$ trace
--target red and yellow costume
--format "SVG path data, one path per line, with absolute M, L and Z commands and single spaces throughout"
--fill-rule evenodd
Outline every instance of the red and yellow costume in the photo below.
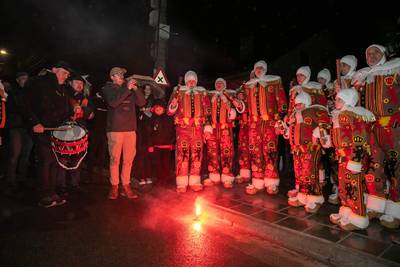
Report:
M 336 158 L 336 153 L 330 149 L 327 150 L 327 153 L 329 158 L 330 168 L 330 180 L 333 185 L 332 190 L 332 194 L 329 195 L 328 202 L 332 204 L 339 204 L 340 202 L 338 195 L 338 162 Z M 358 60 L 355 56 L 351 55 L 346 55 L 340 59 L 340 63 L 348 66 L 348 72 L 340 76 L 340 81 L 341 83 L 339 87 L 341 89 L 347 89 L 352 87 L 352 79 L 356 69 Z M 337 89 L 336 88 L 338 80 L 334 80 L 334 87 L 330 98 L 328 98 L 328 104 L 329 110 L 335 109 L 334 104 Z
M 320 183 L 320 161 L 322 150 L 321 144 L 317 143 L 315 133 L 319 126 L 325 128 L 329 125 L 330 121 L 327 108 L 320 105 L 311 105 L 311 98 L 306 92 L 300 92 L 295 99 L 295 104 L 304 104 L 304 109 L 298 110 L 294 109 L 289 120 L 289 127 L 284 137 L 289 139 L 293 156 L 295 177 L 299 192 L 294 196 L 289 196 L 288 204 L 292 206 L 305 206 L 305 210 L 311 213 L 315 213 L 324 202 L 324 198 L 322 194 L 322 189 Z
M 246 182 L 250 181 L 251 177 L 250 164 L 249 139 L 249 126 L 248 111 L 246 110 L 242 113 L 238 114 L 239 131 L 238 136 L 238 148 L 239 170 L 239 174 L 236 178 L 238 183 L 242 182 Z M 237 91 L 237 96 L 241 101 L 245 101 L 246 95 L 245 87 L 241 86 Z
M 184 192 L 188 185 L 195 191 L 202 189 L 200 173 L 203 153 L 203 130 L 210 131 L 211 126 L 208 125 L 208 121 L 209 101 L 206 90 L 202 87 L 197 86 L 190 88 L 186 86 L 181 86 L 179 89 L 175 89 L 171 96 L 168 108 L 168 115 L 175 115 L 176 135 L 176 180 L 178 192 Z M 197 76 L 194 72 L 190 71 L 185 74 L 185 82 L 191 79 L 197 80 Z
M 249 148 L 251 164 L 252 178 L 252 184 L 245 189 L 248 194 L 254 194 L 265 187 L 270 195 L 278 193 L 279 179 L 277 166 L 278 160 L 278 154 L 277 149 L 278 137 L 275 132 L 275 123 L 286 112 L 287 108 L 286 96 L 283 88 L 280 76 L 262 74 L 260 77 L 252 79 L 245 84 L 245 89 L 246 107 L 248 111 L 249 135 Z M 255 64 L 255 68 L 260 64 L 265 65 L 264 69 L 266 73 L 266 63 L 262 61 Z
M 380 220 L 383 225 L 390 228 L 398 228 L 400 224 L 400 58 L 396 58 L 386 62 L 385 54 L 385 48 L 379 45 L 372 45 L 366 49 L 374 48 L 380 50 L 383 56 L 380 61 L 375 65 L 361 70 L 355 75 L 354 82 L 357 85 L 362 85 L 361 100 L 361 105 L 373 112 L 376 118 L 376 122 L 371 129 L 371 148 L 372 152 L 371 167 L 366 179 L 368 193 L 367 208 L 371 217 L 380 216 Z
M 338 224 L 346 230 L 355 230 L 364 229 L 369 225 L 369 220 L 366 213 L 365 196 L 366 190 L 364 181 L 365 175 L 368 169 L 368 163 L 371 153 L 369 143 L 369 124 L 376 119 L 371 112 L 361 107 L 355 107 L 358 101 L 358 92 L 353 88 L 351 89 L 343 89 L 337 94 L 337 98 L 342 99 L 345 104 L 340 110 L 334 110 L 332 113 L 332 119 L 333 123 L 332 134 L 333 143 L 336 149 L 336 153 L 338 160 L 338 192 L 341 203 L 341 207 L 339 213 L 330 215 L 330 219 L 333 223 Z
M 210 185 L 222 182 L 226 188 L 231 188 L 234 180 L 234 177 L 232 172 L 234 152 L 232 129 L 236 115 L 236 109 L 232 102 L 236 92 L 232 90 L 225 90 L 226 82 L 220 77 L 215 83 L 220 82 L 224 84 L 224 88 L 220 90 L 210 91 L 209 95 L 211 106 L 210 120 L 213 131 L 211 135 L 207 139 L 207 148 L 208 160 L 207 165 L 209 173 L 209 179 L 204 180 L 204 185 Z M 244 103 L 240 101 L 240 106 L 236 107 L 241 114 L 244 110 Z
M 296 75 L 302 74 L 305 78 L 300 85 L 297 85 L 291 88 L 289 92 L 289 101 L 288 114 L 286 118 L 286 123 L 288 119 L 292 117 L 292 112 L 293 112 L 297 95 L 303 92 L 310 96 L 311 100 L 310 106 L 316 104 L 323 106 L 327 106 L 327 99 L 325 93 L 321 84 L 317 82 L 309 81 L 311 76 L 311 69 L 307 66 L 302 66 L 296 71 Z M 289 191 L 288 194 L 289 197 L 297 195 L 299 185 L 298 185 L 296 179 L 296 185 L 295 189 Z M 324 175 L 324 171 L 322 168 L 320 171 L 320 179 L 323 180 L 325 179 Z

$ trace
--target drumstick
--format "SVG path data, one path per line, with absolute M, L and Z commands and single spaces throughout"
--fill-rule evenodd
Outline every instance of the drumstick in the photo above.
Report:
M 72 129 L 72 127 L 58 128 L 53 128 L 49 127 L 51 128 L 44 128 L 45 131 L 67 131 Z

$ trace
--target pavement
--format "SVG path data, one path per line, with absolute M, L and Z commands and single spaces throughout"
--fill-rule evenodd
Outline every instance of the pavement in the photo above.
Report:
M 327 203 L 323 205 L 317 214 L 307 214 L 303 208 L 288 207 L 286 193 L 289 187 L 282 186 L 279 195 L 271 196 L 262 191 L 254 196 L 246 195 L 245 190 L 245 185 L 235 185 L 234 189 L 225 189 L 220 186 L 205 189 L 202 197 L 207 204 L 207 208 L 212 217 L 224 221 L 228 227 L 239 229 L 263 239 L 272 241 L 281 246 L 311 257 L 329 265 L 338 266 L 400 266 L 400 229 L 390 230 L 381 226 L 378 220 L 372 220 L 368 229 L 361 231 L 344 231 L 337 226 L 329 223 L 329 214 L 338 212 L 338 206 Z
M 394 242 L 399 239 L 400 230 L 387 230 L 374 220 L 366 231 L 346 232 L 329 222 L 329 214 L 337 211 L 339 207 L 325 203 L 318 214 L 310 215 L 300 208 L 294 208 L 287 205 L 286 191 L 289 187 L 283 184 L 278 195 L 272 197 L 262 192 L 253 197 L 244 193 L 245 184 L 237 185 L 232 189 L 225 189 L 220 186 L 208 187 L 202 192 L 175 193 L 174 187 L 144 186 L 134 185 L 141 197 L 136 200 L 128 200 L 123 198 L 113 201 L 106 199 L 108 188 L 106 178 L 101 178 L 99 183 L 82 187 L 84 191 L 69 195 L 67 205 L 48 209 L 39 208 L 32 192 L 16 200 L 0 195 L 0 266 L 265 266 L 400 266 L 400 246 Z M 201 203 L 202 211 L 200 229 L 195 228 L 195 203 Z

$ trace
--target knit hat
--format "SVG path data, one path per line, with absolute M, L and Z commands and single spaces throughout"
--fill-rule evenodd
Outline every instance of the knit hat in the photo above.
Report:
M 186 72 L 184 78 L 185 83 L 186 83 L 190 80 L 195 80 L 197 82 L 198 80 L 196 72 L 190 70 Z
M 330 71 L 326 68 L 323 69 L 318 73 L 317 78 L 321 78 L 325 79 L 326 83 L 326 84 L 330 82 L 331 80 L 331 75 Z
M 55 63 L 55 65 L 54 63 L 52 67 L 57 68 L 62 68 L 70 72 L 72 71 L 72 69 L 68 63 L 64 61 L 59 61 Z
M 377 44 L 373 44 L 371 45 L 367 48 L 365 52 L 365 53 L 367 57 L 367 53 L 368 49 L 372 48 L 376 48 L 380 51 L 381 51 L 383 55 L 380 61 L 376 64 L 375 63 L 375 67 L 377 65 L 383 65 L 386 61 L 386 55 L 385 57 L 386 48 L 384 46 Z M 371 65 L 370 67 L 372 67 Z
M 339 98 L 344 101 L 345 105 L 353 107 L 357 104 L 359 98 L 358 93 L 354 88 L 351 88 L 347 89 L 342 89 L 337 93 L 336 98 Z
M 299 93 L 295 98 L 295 104 L 303 103 L 306 106 L 304 107 L 309 107 L 311 104 L 311 98 L 309 94 L 305 92 L 303 92 L 303 91 Z
M 311 75 L 311 70 L 309 66 L 303 66 L 299 68 L 298 69 L 296 73 L 297 74 L 301 74 L 305 76 L 306 77 L 303 83 L 304 84 L 308 83 L 310 79 Z
M 70 81 L 76 80 L 83 81 L 81 82 L 86 83 L 86 81 L 82 76 L 75 72 L 73 72 L 69 78 Z

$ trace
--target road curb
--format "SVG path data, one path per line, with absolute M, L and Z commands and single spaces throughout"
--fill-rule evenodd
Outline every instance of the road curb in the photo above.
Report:
M 366 267 L 389 266 L 400 266 L 399 264 L 385 259 L 376 257 L 367 253 L 350 248 L 310 235 L 300 232 L 278 225 L 267 222 L 215 204 L 204 200 L 204 208 L 207 212 L 207 216 L 211 219 L 216 220 L 234 229 L 245 232 L 258 238 L 269 241 L 288 249 L 315 259 L 325 264 L 333 266 L 347 267 L 360 266 Z

